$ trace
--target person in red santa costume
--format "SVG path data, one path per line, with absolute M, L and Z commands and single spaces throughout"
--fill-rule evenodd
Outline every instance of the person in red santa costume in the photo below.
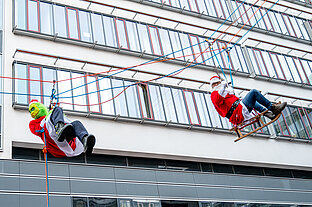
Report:
M 263 115 L 272 120 L 286 107 L 287 103 L 285 102 L 278 104 L 273 104 L 261 94 L 258 90 L 252 89 L 242 100 L 235 96 L 233 88 L 229 86 L 227 82 L 221 80 L 220 76 L 213 76 L 210 80 L 210 84 L 212 89 L 211 98 L 213 104 L 218 113 L 223 117 L 228 118 L 230 122 L 234 125 L 238 125 L 244 121 L 249 120 L 252 116 L 251 111 L 254 109 L 260 113 L 268 110 L 270 110 Z
M 32 100 L 29 105 L 29 111 L 31 115 L 34 120 L 30 121 L 29 126 L 30 131 L 35 135 L 39 136 L 42 140 L 46 139 L 46 145 L 47 151 L 55 157 L 71 157 L 80 155 L 82 153 L 86 153 L 86 155 L 91 155 L 93 148 L 95 144 L 95 139 L 94 135 L 88 133 L 86 129 L 80 121 L 76 121 L 72 122 L 64 115 L 62 108 L 56 107 L 52 110 L 48 112 L 48 109 L 41 103 L 36 100 Z M 44 132 L 41 132 L 41 129 L 44 129 Z

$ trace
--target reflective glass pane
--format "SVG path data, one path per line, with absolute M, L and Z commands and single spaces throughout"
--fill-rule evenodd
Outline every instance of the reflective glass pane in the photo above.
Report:
M 141 24 L 137 24 L 137 26 L 139 34 L 140 43 L 142 51 L 146 51 L 144 52 L 146 53 L 152 54 L 151 46 L 148 33 L 146 25 Z
M 289 16 L 287 14 L 283 14 L 282 16 L 284 20 L 285 24 L 286 27 L 288 32 L 287 31 L 287 35 L 294 36 L 295 36 L 295 33 L 290 21 Z
M 264 22 L 267 28 L 267 30 L 272 31 L 274 31 L 272 24 L 272 23 L 269 16 L 267 12 L 267 9 L 263 8 L 260 9 L 261 13 L 261 14 L 263 17 Z
M 190 8 L 190 10 L 195 12 L 199 12 L 197 5 L 197 4 L 196 0 L 188 0 Z
M 212 0 L 204 0 L 206 4 L 209 15 L 209 16 L 216 17 L 217 17 L 216 11 L 214 6 Z
M 195 98 L 193 93 L 194 92 L 190 91 L 183 90 L 183 92 L 186 103 L 187 110 L 190 121 L 191 124 L 200 125 L 201 125 L 199 118 L 198 110 L 195 102 Z
M 271 59 L 276 72 L 279 79 L 284 79 L 285 81 L 285 75 L 284 77 L 283 71 L 280 64 L 276 54 L 270 53 L 269 54 Z
M 183 8 L 185 10 L 190 10 L 188 2 L 188 0 L 180 0 L 181 8 Z
M 175 106 L 172 97 L 171 89 L 167 87 L 160 87 L 162 96 L 163 98 L 163 102 L 165 110 L 166 117 L 168 122 L 177 122 L 176 112 L 175 111 Z
M 129 49 L 129 47 L 127 35 L 125 25 L 125 21 L 120 19 L 115 19 L 117 31 L 117 33 L 118 47 L 121 48 L 125 49 Z
M 278 55 L 278 59 L 282 69 L 284 73 L 285 77 L 288 81 L 294 81 L 293 77 L 292 76 L 291 72 L 286 61 L 285 57 L 282 55 Z
M 68 28 L 68 37 L 74 39 L 80 39 L 80 36 L 78 28 L 78 11 L 75 9 L 67 8 L 67 12 Z
M 123 93 L 124 87 L 123 82 L 122 80 L 112 79 L 113 92 L 114 102 L 115 106 L 116 114 L 122 116 L 128 116 L 128 113 L 126 99 L 124 91 Z
M 102 112 L 103 114 L 114 115 L 114 107 L 112 97 L 112 90 L 111 81 L 109 78 L 99 77 L 99 83 L 101 102 Z
M 203 39 L 205 38 L 199 38 L 200 46 L 202 50 L 203 54 L 202 55 L 204 60 L 206 64 L 207 65 L 211 66 L 215 66 L 212 56 L 212 53 L 207 42 Z
M 287 125 L 286 124 L 285 119 L 283 114 L 282 114 L 279 119 L 275 122 L 274 121 L 273 126 L 277 135 L 282 136 L 290 136 L 289 130 Z
M 310 84 L 312 83 L 312 67 L 311 69 L 308 62 L 311 62 L 306 60 L 300 59 L 299 60 L 304 71 L 307 77 Z
M 104 30 L 106 42 L 106 46 L 117 47 L 117 39 L 115 27 L 113 18 L 105 16 L 103 16 L 102 18 L 103 20 Z
M 137 87 L 139 94 L 139 101 L 141 109 L 142 115 L 144 118 L 148 118 L 153 119 L 153 114 L 151 102 L 150 100 L 149 89 L 147 84 L 138 84 Z
M 14 1 L 15 5 L 15 25 L 20 29 L 26 29 L 26 1 L 24 0 L 16 0 Z
M 168 58 L 172 58 L 174 57 L 173 54 L 172 48 L 169 36 L 168 30 L 163 29 L 159 29 L 159 34 L 160 38 L 163 51 L 163 55 L 170 57 Z
M 152 105 L 154 118 L 156 120 L 162 121 L 166 121 L 164 113 L 164 110 L 162 101 L 162 97 L 161 95 L 159 86 L 151 85 L 149 85 L 150 97 Z
M 139 42 L 139 38 L 137 28 L 136 23 L 128 21 L 126 21 L 126 25 L 128 34 L 130 49 L 130 50 L 135 51 L 141 52 L 139 51 L 141 51 Z
M 41 33 L 52 35 L 53 28 L 52 15 L 52 5 L 47 3 L 40 2 L 40 21 L 41 27 L 40 25 L 41 31 Z
M 282 34 L 287 34 L 288 32 L 286 25 L 284 22 L 283 18 L 281 14 L 276 12 L 275 15 L 277 19 L 277 20 L 279 23 L 281 30 Z
M 192 46 L 192 53 L 194 54 L 195 62 L 197 63 L 204 64 L 204 62 L 201 52 L 202 54 L 202 51 L 199 44 L 199 40 L 198 40 L 197 36 L 189 35 L 190 39 L 190 43 Z M 208 50 L 207 48 L 206 52 Z
M 272 77 L 277 78 L 277 75 L 274 68 L 271 60 L 269 56 L 269 53 L 265 51 L 261 51 L 262 58 L 266 68 L 269 74 L 269 77 Z
M 211 119 L 212 125 L 212 127 L 222 128 L 221 120 L 220 119 L 219 115 L 214 106 L 211 100 L 210 95 L 211 94 L 204 94 L 205 96 L 206 103 L 208 108 Z
M 183 50 L 183 51 L 185 58 L 186 61 L 189 60 L 189 62 L 193 62 L 195 58 L 194 59 L 193 55 L 189 39 L 187 34 L 179 33 L 180 39 L 181 39 L 181 43 Z
M 44 82 L 42 83 L 43 87 L 43 94 L 47 96 L 48 97 L 44 97 L 44 102 L 43 102 L 47 107 L 50 103 L 50 97 L 48 96 L 51 96 L 53 85 L 53 81 L 56 80 L 56 71 L 54 69 L 44 68 L 42 70 L 42 77 L 43 81 L 51 81 L 49 82 Z
M 95 14 L 92 13 L 91 15 L 92 29 L 94 42 L 97 42 L 97 44 L 104 45 L 105 45 L 105 41 L 104 37 L 103 26 L 101 15 Z
M 99 99 L 98 95 L 99 95 L 98 91 L 97 82 L 97 78 L 93 76 L 87 76 L 87 90 L 88 96 L 87 94 L 88 100 L 88 104 L 90 105 L 89 107 L 89 111 L 94 112 L 98 112 L 99 114 L 100 110 L 99 103 Z
M 306 127 L 304 124 L 301 116 L 298 109 L 294 107 L 288 107 L 293 119 L 294 124 L 298 133 L 297 133 L 296 137 L 303 138 L 307 138 L 307 134 Z
M 34 66 L 30 66 L 29 64 L 28 68 L 29 72 L 29 80 L 30 78 L 29 85 L 29 92 L 30 96 L 29 100 L 36 99 L 40 101 L 41 103 L 43 100 L 43 98 L 41 96 L 41 86 L 40 82 L 41 78 L 41 67 Z
M 130 200 L 119 200 L 119 206 L 122 207 L 131 207 L 131 205 L 132 201 Z
M 177 32 L 171 31 L 169 31 L 170 40 L 171 40 L 172 47 L 174 54 L 173 54 L 176 59 L 184 60 L 182 49 L 179 37 Z
M 38 6 L 38 2 L 35 0 L 28 0 L 28 9 L 27 13 L 28 17 L 28 28 L 26 29 L 33 31 L 40 32 L 38 18 L 39 17 L 38 10 L 39 12 Z
M 74 110 L 81 111 L 87 111 L 87 108 L 86 103 L 87 105 L 86 98 L 87 98 L 85 94 L 86 94 L 86 89 L 84 85 L 85 85 L 85 79 L 84 74 L 80 73 L 76 73 L 72 72 L 72 87 L 76 89 L 73 90 L 73 94 L 74 98 L 73 97 L 74 105 Z M 64 81 L 66 82 L 70 83 L 70 81 Z M 67 99 L 65 100 L 69 100 L 71 99 Z
M 54 14 L 54 23 L 55 33 L 56 33 L 61 37 L 67 37 L 67 28 L 65 16 L 65 8 L 60 6 L 54 5 L 53 4 Z
M 131 86 L 125 91 L 126 93 L 126 95 L 129 112 L 129 116 L 132 117 L 137 118 L 141 118 L 141 116 L 139 102 L 138 94 L 136 85 L 132 85 L 134 84 L 134 82 L 126 81 L 124 81 L 125 86 Z
M 79 11 L 79 20 L 80 26 L 81 40 L 84 41 L 88 42 L 92 42 L 91 28 L 90 17 L 89 13 L 83 11 Z
M 298 71 L 300 76 L 303 83 L 309 83 L 309 82 L 306 75 L 305 70 L 302 66 L 299 59 L 297 58 L 293 58 L 293 59 L 295 63 L 295 65 Z
M 309 36 L 307 32 L 307 30 L 304 23 L 305 21 L 305 20 L 297 18 L 296 19 L 298 23 L 298 27 L 299 26 L 301 33 L 302 31 L 303 37 L 301 37 L 307 40 L 311 40 L 311 38 L 309 38 Z
M 194 95 L 198 109 L 198 113 L 200 117 L 201 125 L 203 126 L 207 126 L 211 127 L 211 122 L 209 112 L 206 105 L 204 95 L 203 93 L 195 92 L 194 91 Z
M 28 102 L 27 93 L 28 95 L 28 82 L 25 80 L 23 80 L 15 79 L 15 91 L 16 93 L 20 93 L 20 95 L 15 95 L 15 101 L 18 103 L 23 104 L 27 104 Z M 22 64 L 15 64 L 15 77 L 18 78 L 23 79 L 27 79 L 27 66 Z
M 62 102 L 62 108 L 65 109 L 73 110 L 72 93 L 73 92 L 75 95 L 82 94 L 78 91 L 82 89 L 81 88 L 71 91 L 70 89 L 72 89 L 71 81 L 69 80 L 71 77 L 71 76 L 70 72 L 59 70 L 57 72 L 58 85 L 57 83 L 57 92 L 59 93 L 63 93 L 60 95 L 60 99 Z M 80 83 L 74 86 L 79 86 L 85 83 Z M 76 102 L 75 103 L 79 104 L 82 102 Z M 76 79 L 73 79 L 73 87 L 74 85 L 74 80 Z
M 172 90 L 173 100 L 174 98 L 174 103 L 175 105 L 178 118 L 178 122 L 184 124 L 189 124 L 189 121 L 187 116 L 186 107 L 183 96 L 182 91 L 183 90 L 173 88 Z
M 301 38 L 303 37 L 301 31 L 297 22 L 295 18 L 296 17 L 289 16 L 289 18 L 291 22 L 293 28 L 295 32 L 296 37 Z
M 266 71 L 266 66 L 264 62 L 263 61 L 262 55 L 260 50 L 253 50 L 255 57 L 257 66 L 258 66 L 260 73 L 260 75 L 269 76 L 267 69 Z
M 279 24 L 275 16 L 275 12 L 271 11 L 269 11 L 267 15 L 268 15 L 272 23 L 272 25 L 274 29 L 275 32 L 281 33 L 281 28 L 280 30 Z
M 262 17 L 261 12 L 259 9 L 256 13 L 255 11 L 255 16 L 256 20 L 258 23 L 257 23 L 259 28 L 267 30 L 265 29 L 267 29 L 265 25 L 264 21 Z M 256 10 L 258 7 L 257 8 L 255 7 L 254 6 L 254 10 Z
M 287 107 L 283 112 L 283 114 L 285 118 L 286 123 L 290 132 L 290 135 L 294 137 L 298 137 L 298 132 L 296 126 L 296 125 L 292 116 L 291 111 L 289 107 Z
M 208 15 L 207 9 L 205 3 L 205 1 L 203 0 L 197 0 L 198 7 L 199 9 L 199 13 L 206 15 Z
M 133 207 L 161 207 L 160 202 L 150 201 L 150 202 L 146 200 L 142 201 L 138 200 L 133 200 Z
M 88 197 L 89 203 L 88 207 L 118 207 L 117 203 L 117 199 L 103 198 L 97 197 L 91 198 L 93 197 L 89 198 Z
M 250 20 L 249 19 L 250 26 L 252 26 L 259 27 L 256 19 L 254 13 L 259 13 L 259 9 L 258 11 L 257 8 L 250 5 L 246 6 L 248 5 L 245 6 L 247 13 L 247 15 Z
M 153 54 L 161 56 L 162 54 L 163 56 L 163 54 L 160 41 L 159 37 L 158 28 L 154 27 L 148 26 L 151 42 Z
M 221 53 L 223 53 L 223 54 L 227 52 L 224 49 L 220 48 L 219 47 L 218 40 L 216 43 L 212 44 L 212 51 L 213 49 L 212 53 L 214 56 L 214 60 L 217 66 L 222 67 L 220 68 L 225 68 L 224 62 L 222 60 Z

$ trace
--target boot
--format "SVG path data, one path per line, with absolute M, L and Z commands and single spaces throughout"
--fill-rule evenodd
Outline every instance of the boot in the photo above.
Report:
M 272 120 L 277 116 L 275 115 L 274 114 L 274 113 L 270 111 L 269 111 L 265 113 L 264 116 Z
M 94 135 L 90 134 L 85 136 L 84 136 L 82 141 L 83 143 L 84 149 L 84 153 L 88 156 L 92 154 L 93 148 L 95 144 L 96 140 Z
M 75 137 L 76 137 L 74 129 L 72 125 L 70 124 L 65 124 L 61 122 L 58 122 L 55 126 L 56 133 L 57 137 L 57 139 L 59 142 L 63 142 L 66 138 L 67 142 L 69 142 Z
M 273 104 L 272 107 L 271 112 L 272 110 L 273 114 L 277 115 L 281 113 L 287 105 L 287 102 L 285 102 L 281 103 Z

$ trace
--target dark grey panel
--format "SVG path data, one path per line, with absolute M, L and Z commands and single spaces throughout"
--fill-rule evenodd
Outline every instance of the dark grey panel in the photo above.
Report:
M 22 162 L 21 160 L 20 165 L 20 174 L 33 175 L 45 176 L 45 164 L 42 162 Z
M 68 193 L 70 193 L 70 184 L 68 179 L 51 179 L 50 177 L 49 182 L 49 188 L 51 192 Z
M 19 207 L 19 195 L 17 194 L 0 194 L 0 202 L 1 206 L 8 207 Z
M 181 185 L 181 186 L 163 185 L 158 185 L 159 193 L 160 196 L 163 197 L 168 197 L 183 198 L 187 199 L 188 198 L 193 198 L 197 199 L 197 196 L 196 187 Z
M 59 196 L 50 196 L 50 207 L 71 207 L 72 205 L 71 201 L 71 197 Z
M 149 181 L 156 182 L 156 176 L 155 171 L 151 170 L 147 170 L 131 169 L 115 168 L 115 174 L 116 180 L 126 180 L 145 181 Z
M 50 163 L 48 164 L 49 176 L 54 176 L 69 177 L 69 168 L 67 164 L 58 164 Z
M 226 188 L 221 188 L 210 187 L 212 188 L 206 187 L 199 187 L 198 185 L 197 190 L 199 200 L 200 199 L 233 199 L 233 195 L 230 189 Z
M 20 195 L 20 207 L 39 207 L 46 206 L 46 195 Z
M 164 182 L 181 183 L 189 183 L 193 184 L 195 183 L 194 181 L 193 174 L 191 173 L 178 172 L 164 171 L 156 171 L 156 178 L 158 182 Z
M 19 162 L 15 161 L 0 160 L 0 173 L 17 174 L 21 173 L 19 171 Z
M 284 178 L 278 179 L 280 178 L 257 177 L 236 175 L 230 175 L 206 174 L 194 173 L 194 179 L 196 184 L 214 185 L 227 186 L 256 187 L 263 188 L 284 189 L 290 189 L 290 186 L 289 179 Z
M 45 192 L 46 190 L 46 183 L 45 178 L 26 178 L 20 177 L 20 190 L 23 191 L 30 191 Z
M 117 194 L 120 195 L 124 195 L 143 196 L 147 196 L 158 197 L 158 194 L 157 185 L 151 184 L 144 184 L 126 183 L 116 183 L 117 190 Z
M 116 195 L 116 187 L 114 182 L 93 181 L 87 181 L 75 180 L 71 180 L 70 182 L 71 192 L 74 193 L 94 194 L 109 194 Z
M 312 188 L 312 181 L 310 180 L 295 179 L 291 179 L 290 181 L 290 185 L 291 189 L 297 189 L 310 190 L 311 192 Z
M 0 176 L 0 190 L 9 190 L 18 191 L 19 189 L 19 177 L 2 176 Z
M 114 175 L 113 168 L 102 167 L 92 166 L 85 166 L 73 165 L 69 165 L 70 176 L 73 177 L 89 178 L 104 179 L 115 179 Z

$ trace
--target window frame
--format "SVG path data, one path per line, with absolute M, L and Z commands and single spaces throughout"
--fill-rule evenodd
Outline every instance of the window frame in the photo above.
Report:
M 116 36 L 118 48 L 123 49 L 125 49 L 130 50 L 130 46 L 129 41 L 128 33 L 126 25 L 125 19 L 120 18 L 116 17 L 115 19 L 114 17 L 114 22 L 115 26 Z M 121 42 L 119 38 L 120 37 L 117 24 L 117 21 L 122 21 L 123 25 L 123 28 L 124 30 L 127 43 L 127 47 L 124 46 L 119 43 Z M 105 31 L 105 28 L 103 24 L 103 28 Z
M 140 90 L 139 85 L 139 84 L 136 84 L 137 88 L 137 90 L 139 101 L 138 99 L 141 113 L 141 117 L 144 119 L 154 120 L 154 115 L 151 101 L 149 89 L 149 84 L 145 83 L 140 83 L 140 84 L 145 85 L 147 95 L 148 99 L 148 103 L 150 111 L 151 117 L 145 117 L 143 111 L 142 100 L 145 100 L 145 97 L 143 97 L 141 98 L 139 90 Z
M 200 118 L 198 109 L 194 94 L 194 92 L 190 90 L 184 89 L 182 90 L 185 103 L 187 113 L 190 124 L 193 125 L 202 126 Z M 189 111 L 189 106 L 186 96 L 185 92 L 190 92 L 192 96 L 192 99 L 196 113 L 197 118 L 198 122 L 198 124 L 193 123 L 191 118 L 190 109 Z
M 80 25 L 79 14 L 79 10 L 75 8 L 69 7 L 65 7 L 66 11 L 66 17 L 67 31 L 67 35 L 69 39 L 80 40 L 81 40 Z M 68 10 L 74 10 L 76 14 L 77 27 L 78 39 L 76 38 L 72 38 L 70 35 L 70 24 L 69 19 Z
M 150 41 L 150 45 L 151 45 L 152 52 L 154 55 L 163 56 L 164 54 L 162 46 L 162 44 L 159 32 L 159 28 L 157 26 L 147 25 L 147 29 Z M 161 53 L 160 55 L 155 53 L 154 47 L 153 43 L 152 36 L 150 29 L 150 28 L 154 28 L 156 32 L 158 40 L 156 41 L 158 42 Z
M 31 66 L 33 68 L 38 68 L 39 70 L 40 77 L 39 81 L 40 87 L 40 101 L 42 104 L 44 100 L 43 99 L 43 94 L 42 77 L 42 66 L 35 65 L 29 64 L 27 64 L 27 75 L 29 80 L 28 81 L 28 103 L 30 103 L 31 99 L 31 93 L 30 86 L 31 88 L 30 84 L 31 86 L 30 76 L 31 72 L 30 74 L 30 70 Z
M 39 0 L 26 0 L 26 16 L 27 14 L 26 18 L 27 16 L 26 27 L 28 31 L 30 31 L 34 32 L 41 33 L 41 27 L 40 12 L 40 6 L 39 2 L 40 4 Z M 38 31 L 32 30 L 29 29 L 29 1 L 32 1 L 37 3 L 37 14 Z

